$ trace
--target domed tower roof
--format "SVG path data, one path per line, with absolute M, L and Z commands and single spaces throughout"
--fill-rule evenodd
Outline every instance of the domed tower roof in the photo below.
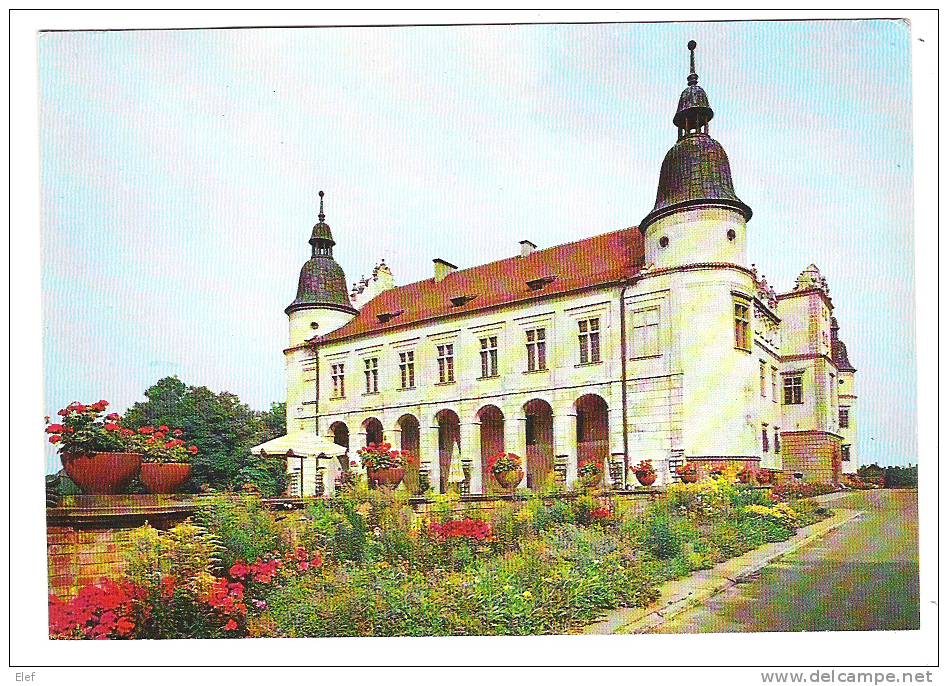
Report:
M 322 307 L 357 313 L 349 300 L 346 276 L 342 268 L 333 258 L 332 248 L 335 243 L 329 225 L 325 223 L 324 205 L 323 204 L 324 192 L 319 190 L 320 204 L 319 221 L 313 228 L 309 242 L 312 247 L 312 256 L 304 265 L 300 272 L 296 299 L 285 309 L 286 315 L 301 308 Z
M 678 140 L 665 156 L 661 169 L 655 206 L 639 225 L 643 232 L 654 222 L 677 211 L 696 206 L 728 207 L 739 211 L 747 221 L 752 215 L 752 209 L 738 198 L 734 190 L 728 158 L 722 146 L 708 135 L 708 124 L 714 115 L 706 93 L 698 84 L 694 60 L 695 41 L 689 41 L 688 46 L 691 53 L 691 72 L 688 77 L 688 86 L 681 94 L 673 123 L 678 127 Z
M 857 371 L 849 361 L 847 348 L 845 343 L 838 338 L 838 333 L 839 327 L 836 317 L 831 317 L 831 358 L 840 371 L 851 372 Z

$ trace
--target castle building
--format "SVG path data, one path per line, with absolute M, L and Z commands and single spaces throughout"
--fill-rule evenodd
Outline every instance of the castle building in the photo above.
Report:
M 525 239 L 513 256 L 463 270 L 443 259 L 434 259 L 432 278 L 398 287 L 384 262 L 351 290 L 333 252 L 334 242 L 320 195 L 320 214 L 309 241 L 313 252 L 300 273 L 297 297 L 287 309 L 290 342 L 286 353 L 288 435 L 314 435 L 351 452 L 338 457 L 314 456 L 309 479 L 295 479 L 294 491 L 331 493 L 334 481 L 363 445 L 387 441 L 420 457 L 420 480 L 443 493 L 454 459 L 464 465 L 465 491 L 489 494 L 495 487 L 487 471 L 488 458 L 502 451 L 525 457 L 526 487 L 536 489 L 556 479 L 572 487 L 583 461 L 597 460 L 614 488 L 635 484 L 630 469 L 641 460 L 651 460 L 662 484 L 675 480 L 679 464 L 732 462 L 780 471 L 812 481 L 835 482 L 858 466 L 855 373 L 839 333 L 827 282 L 813 264 L 801 273 L 791 291 L 778 294 L 747 260 L 748 223 L 753 210 L 735 194 L 727 154 L 708 132 L 714 113 L 695 73 L 694 41 L 690 42 L 691 70 L 673 118 L 678 136 L 662 163 L 655 206 L 637 225 L 542 250 Z M 287 470 L 298 476 L 304 460 L 287 459 Z

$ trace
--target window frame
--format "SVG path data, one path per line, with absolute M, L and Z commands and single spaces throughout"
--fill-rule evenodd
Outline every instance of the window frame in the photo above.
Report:
M 345 398 L 345 362 L 330 362 L 330 377 L 332 384 L 332 392 L 331 399 L 341 399 Z
M 655 304 L 634 309 L 631 313 L 631 341 L 632 353 L 631 357 L 638 358 L 658 357 L 662 355 L 661 336 L 661 316 L 660 305 Z M 650 321 L 650 316 L 654 314 L 654 321 Z M 636 323 L 644 318 L 644 323 Z M 639 341 L 639 331 L 643 332 Z
M 399 352 L 400 389 L 404 390 L 408 390 L 416 388 L 415 383 L 415 359 L 414 350 L 405 350 Z
M 751 305 L 750 300 L 735 297 L 733 300 L 732 316 L 734 335 L 734 348 L 746 352 L 750 352 L 752 343 L 751 334 L 752 314 Z M 743 310 L 742 314 L 739 310 Z
M 480 379 L 496 378 L 499 377 L 499 351 L 498 336 L 496 333 L 480 336 L 480 350 L 481 372 Z
M 838 409 L 838 424 L 840 428 L 850 428 L 850 406 L 840 406 Z
M 525 331 L 527 354 L 527 372 L 536 372 L 547 371 L 546 327 L 544 326 L 527 329 Z
M 378 356 L 363 358 L 364 364 L 365 386 L 365 395 L 373 395 L 378 393 L 379 385 Z
M 439 384 L 455 383 L 455 363 L 454 342 L 436 343 L 439 379 Z
M 787 406 L 792 405 L 803 405 L 803 378 L 804 374 L 802 373 L 793 373 L 784 375 L 783 380 L 783 405 Z
M 579 357 L 579 365 L 599 364 L 602 360 L 601 349 L 601 317 L 597 315 L 582 318 L 577 320 L 578 329 Z

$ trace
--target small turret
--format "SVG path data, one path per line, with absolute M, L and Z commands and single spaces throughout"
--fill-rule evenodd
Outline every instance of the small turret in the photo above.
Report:
M 311 257 L 300 271 L 296 299 L 284 310 L 290 320 L 290 345 L 297 345 L 310 338 L 327 333 L 349 321 L 357 312 L 350 302 L 343 268 L 333 259 L 333 248 L 335 244 L 330 227 L 325 221 L 324 192 L 319 190 L 320 206 L 317 223 L 313 228 L 309 242 L 312 250 Z
M 685 90 L 680 95 L 673 122 L 677 128 L 677 141 L 667 153 L 662 163 L 654 208 L 638 225 L 645 237 L 646 262 L 658 268 L 667 268 L 702 262 L 720 262 L 744 264 L 746 257 L 746 222 L 752 217 L 752 210 L 735 194 L 729 161 L 723 147 L 708 135 L 709 123 L 714 116 L 706 91 L 698 84 L 698 76 L 695 70 L 695 41 L 689 41 L 690 69 Z

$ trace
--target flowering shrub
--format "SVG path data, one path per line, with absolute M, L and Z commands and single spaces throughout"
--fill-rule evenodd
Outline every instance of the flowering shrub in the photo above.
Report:
M 799 527 L 801 523 L 800 517 L 794 508 L 792 508 L 788 503 L 782 502 L 770 507 L 759 505 L 749 505 L 744 507 L 744 512 L 756 516 L 769 520 L 774 523 L 785 527 L 789 529 L 795 529 Z
M 591 511 L 589 517 L 592 522 L 605 522 L 613 520 L 613 511 L 608 507 L 601 507 Z
M 807 498 L 834 492 L 838 489 L 831 484 L 804 482 L 785 482 L 774 486 L 771 490 L 771 497 L 775 502 L 780 501 L 784 501 L 801 498 Z
M 449 521 L 441 524 L 431 523 L 428 527 L 428 534 L 435 540 L 441 542 L 456 540 L 465 540 L 473 542 L 488 542 L 492 540 L 493 530 L 490 522 L 467 518 L 466 519 Z
M 520 457 L 513 453 L 500 453 L 488 459 L 488 469 L 490 473 L 496 476 L 510 472 L 514 472 L 522 468 L 522 462 Z
M 709 470 L 709 475 L 714 478 L 718 478 L 725 475 L 727 470 L 725 464 L 721 463 L 718 463 L 711 466 Z
M 731 505 L 739 496 L 739 492 L 733 481 L 727 478 L 708 479 L 695 483 L 683 483 L 670 485 L 666 492 L 667 502 L 670 508 L 679 512 L 693 516 L 708 519 L 723 517 L 729 512 Z
M 410 452 L 393 449 L 390 443 L 369 443 L 366 447 L 358 450 L 358 454 L 361 459 L 362 466 L 368 469 L 377 470 L 402 468 L 417 463 L 417 457 Z
M 122 433 L 119 415 L 114 413 L 102 416 L 109 404 L 106 400 L 102 400 L 88 406 L 75 402 L 57 412 L 61 420 L 56 423 L 50 422 L 50 418 L 46 417 L 46 431 L 50 443 L 58 446 L 59 454 L 89 454 L 97 452 L 120 452 L 127 449 L 127 439 Z
M 146 596 L 144 589 L 126 581 L 121 583 L 103 578 L 100 583 L 83 586 L 76 597 L 69 601 L 64 601 L 52 594 L 49 599 L 49 623 L 50 639 L 111 639 L 132 638 L 136 627 L 147 617 L 148 611 L 143 602 Z
M 185 463 L 200 451 L 196 445 L 189 445 L 183 440 L 184 432 L 179 428 L 171 429 L 164 424 L 158 427 L 146 426 L 142 427 L 136 432 L 130 429 L 121 429 L 123 435 L 127 437 L 129 447 L 136 452 L 141 453 L 144 462 L 161 463 Z
M 750 483 L 754 476 L 754 472 L 749 466 L 745 466 L 738 471 L 736 476 L 741 483 Z
M 578 466 L 578 475 L 583 478 L 595 478 L 601 476 L 603 472 L 602 466 L 593 460 L 586 460 Z
M 870 480 L 861 478 L 857 475 L 853 474 L 842 474 L 842 484 L 846 487 L 852 489 L 865 490 L 882 488 L 881 484 Z

